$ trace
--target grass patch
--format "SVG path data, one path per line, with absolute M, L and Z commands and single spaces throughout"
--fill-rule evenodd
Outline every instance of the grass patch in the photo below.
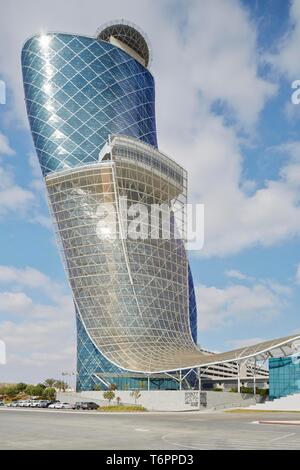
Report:
M 98 409 L 98 411 L 107 412 L 142 412 L 147 411 L 147 409 L 140 405 L 108 405 L 106 406 L 100 406 Z

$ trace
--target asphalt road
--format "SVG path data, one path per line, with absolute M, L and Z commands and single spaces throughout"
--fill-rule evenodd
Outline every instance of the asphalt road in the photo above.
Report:
M 295 420 L 300 421 L 300 414 L 286 413 L 245 413 L 237 414 L 222 412 L 209 413 L 201 412 L 170 413 L 116 414 L 54 410 L 6 409 L 0 408 L 0 449 L 92 449 L 125 450 L 141 449 L 152 450 L 234 449 L 300 449 L 300 425 L 256 424 L 260 420 L 274 420 L 278 421 Z

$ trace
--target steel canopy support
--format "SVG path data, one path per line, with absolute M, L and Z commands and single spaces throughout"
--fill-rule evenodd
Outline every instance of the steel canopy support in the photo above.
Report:
M 256 371 L 257 359 L 255 356 L 254 361 L 254 368 L 253 375 L 254 373 L 253 378 L 253 393 L 255 397 L 256 393 Z
M 237 365 L 238 367 L 238 392 L 239 394 L 241 389 L 240 376 L 241 364 L 239 361 Z

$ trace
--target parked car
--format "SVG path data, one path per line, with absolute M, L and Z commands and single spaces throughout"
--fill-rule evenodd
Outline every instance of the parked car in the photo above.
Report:
M 18 408 L 19 407 L 23 407 L 27 406 L 27 401 L 23 400 L 19 400 L 17 403 Z
M 22 406 L 25 407 L 31 407 L 33 400 L 25 400 L 24 402 L 23 400 Z
M 51 403 L 48 407 L 48 408 L 53 409 L 58 409 L 58 408 L 60 404 L 61 403 L 59 403 L 53 402 L 55 403 Z
M 73 405 L 73 409 L 80 410 L 93 410 L 98 409 L 99 405 L 93 402 L 77 402 Z
M 50 409 L 72 409 L 72 405 L 71 405 L 68 403 L 63 403 L 57 402 L 59 403 L 54 403 L 50 405 L 49 406 Z
M 38 403 L 38 408 L 48 408 L 50 404 L 54 403 L 53 402 L 46 400 L 40 400 L 39 405 Z
M 0 406 L 4 406 L 4 402 L 2 401 L 0 401 Z
M 34 408 L 39 407 L 40 401 L 41 400 L 32 400 L 29 405 L 30 407 Z
M 68 403 L 61 403 L 61 408 L 64 409 L 72 409 L 72 405 Z
M 21 407 L 25 407 L 27 408 L 32 406 L 33 400 L 20 400 L 17 402 L 18 404 L 17 406 Z
M 52 405 L 60 403 L 60 401 L 58 400 L 52 400 L 48 402 L 48 406 L 49 408 L 51 404 Z
M 8 407 L 17 407 L 18 405 L 18 401 L 15 400 L 7 404 Z

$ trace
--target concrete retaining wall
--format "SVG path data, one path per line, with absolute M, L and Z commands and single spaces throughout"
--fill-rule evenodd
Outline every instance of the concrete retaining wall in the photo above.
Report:
M 148 411 L 182 411 L 214 409 L 214 410 L 235 407 L 247 407 L 255 404 L 260 401 L 260 397 L 247 394 L 242 394 L 227 392 L 219 392 L 207 391 L 203 392 L 193 391 L 140 391 L 141 397 L 137 400 L 137 404 L 144 406 Z M 70 403 L 74 403 L 77 401 L 93 401 L 101 405 L 108 404 L 108 401 L 103 399 L 103 392 L 91 391 L 92 392 L 70 393 L 59 393 L 57 397 L 60 401 L 64 401 Z M 129 391 L 116 391 L 116 397 L 120 397 L 123 404 L 134 404 L 135 402 Z M 110 403 L 116 404 L 116 399 Z

